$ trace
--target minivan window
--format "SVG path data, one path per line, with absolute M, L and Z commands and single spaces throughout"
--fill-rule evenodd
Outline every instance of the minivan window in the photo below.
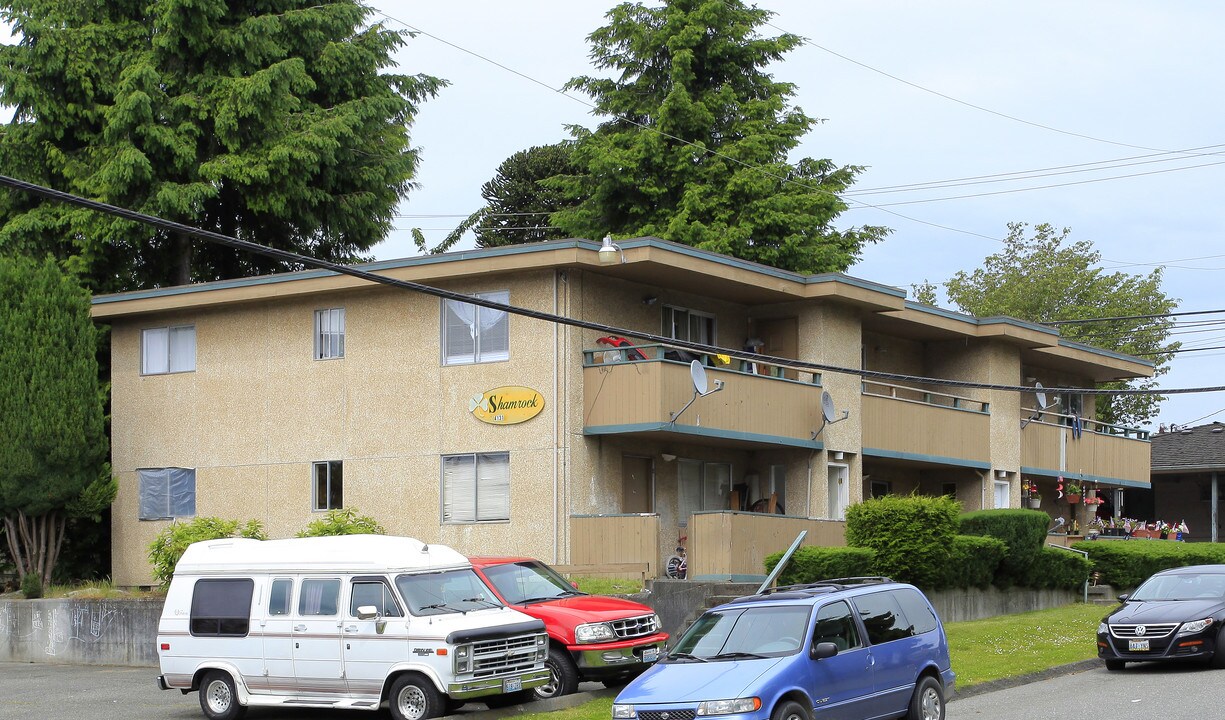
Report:
M 382 581 L 354 581 L 352 585 L 350 616 L 357 617 L 359 608 L 363 606 L 374 606 L 382 617 L 401 617 L 402 613 L 389 586 Z
M 909 588 L 904 588 L 891 591 L 897 599 L 907 620 L 913 628 L 914 634 L 923 634 L 935 630 L 938 626 L 938 620 L 929 605 L 917 591 Z
M 789 606 L 763 606 L 707 612 L 694 623 L 669 653 L 667 662 L 685 662 L 694 657 L 706 660 L 742 659 L 747 656 L 776 657 L 797 652 L 807 635 L 806 630 L 810 607 L 801 605 Z
M 824 606 L 818 611 L 815 624 L 813 643 L 832 642 L 840 652 L 860 646 L 860 641 L 857 627 L 853 619 L 850 608 L 846 602 L 838 601 Z
M 875 645 L 912 636 L 915 632 L 907 620 L 897 600 L 892 592 L 879 592 L 855 597 L 853 601 L 864 624 L 870 643 Z
M 299 616 L 335 616 L 338 612 L 338 602 L 341 583 L 339 579 L 306 579 L 302 581 L 298 610 Z
M 196 636 L 244 636 L 248 633 L 250 612 L 254 583 L 250 578 L 236 579 L 201 579 L 195 583 L 190 612 L 190 633 Z
M 268 614 L 271 616 L 281 616 L 289 614 L 292 606 L 292 585 L 293 581 L 290 579 L 277 579 L 272 582 L 269 599 Z
M 423 574 L 408 574 L 397 576 L 395 583 L 411 614 L 418 616 L 458 613 L 503 606 L 479 578 L 473 569 L 466 569 Z

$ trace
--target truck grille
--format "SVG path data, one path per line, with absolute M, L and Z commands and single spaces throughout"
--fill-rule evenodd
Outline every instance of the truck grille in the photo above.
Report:
M 531 669 L 535 665 L 539 635 L 534 634 L 473 643 L 473 669 L 475 677 L 486 677 Z
M 1111 633 L 1115 638 L 1140 638 L 1159 639 L 1170 635 L 1177 627 L 1178 623 L 1165 623 L 1161 624 L 1147 624 L 1109 625 Z M 1143 633 L 1137 632 L 1140 627 L 1145 628 Z
M 611 625 L 618 639 L 631 639 L 650 635 L 659 632 L 656 616 L 652 614 L 612 621 Z M 676 720 L 675 717 L 669 720 Z

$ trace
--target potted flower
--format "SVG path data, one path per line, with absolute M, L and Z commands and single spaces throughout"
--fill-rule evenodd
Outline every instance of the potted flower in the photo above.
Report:
M 1031 509 L 1039 509 L 1041 501 L 1040 495 L 1036 486 L 1031 480 L 1022 479 L 1022 495 L 1025 505 Z
M 1064 489 L 1066 498 L 1069 504 L 1076 504 L 1080 502 L 1082 490 L 1081 486 L 1075 482 L 1067 482 Z

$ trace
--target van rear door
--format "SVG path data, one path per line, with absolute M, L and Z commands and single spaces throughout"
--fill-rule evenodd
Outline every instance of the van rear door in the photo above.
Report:
M 342 582 L 341 577 L 303 577 L 300 582 L 299 598 L 292 630 L 293 644 L 293 662 L 296 690 L 301 694 L 335 697 L 347 693 L 347 688 L 343 673 L 340 624 L 340 601 Z

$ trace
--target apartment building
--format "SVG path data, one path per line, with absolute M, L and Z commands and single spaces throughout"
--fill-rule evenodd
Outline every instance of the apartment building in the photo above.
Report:
M 112 331 L 112 464 L 121 486 L 112 511 L 113 581 L 125 586 L 151 583 L 146 546 L 174 519 L 208 516 L 261 520 L 271 536 L 290 536 L 328 508 L 357 508 L 395 533 L 450 545 L 464 552 L 525 554 L 560 564 L 645 563 L 655 575 L 680 538 L 688 545 L 691 574 L 730 577 L 762 573 L 763 556 L 786 547 L 802 528 L 810 543 L 842 544 L 845 507 L 878 494 L 951 494 L 968 509 L 1021 506 L 1023 482 L 1043 490 L 1041 507 L 1055 515 L 1069 510 L 1053 492 L 1060 476 L 1100 490 L 1149 486 L 1149 441 L 1145 432 L 1097 423 L 1091 397 L 1070 392 L 1100 382 L 1153 374 L 1148 361 L 1063 340 L 1053 328 L 1008 318 L 976 318 L 907 301 L 903 290 L 840 274 L 800 275 L 652 238 L 637 238 L 601 254 L 598 242 L 566 240 L 372 263 L 369 272 L 626 332 L 610 342 L 609 333 L 316 270 L 96 297 L 92 315 Z M 676 346 L 668 340 L 757 352 L 763 360 Z

